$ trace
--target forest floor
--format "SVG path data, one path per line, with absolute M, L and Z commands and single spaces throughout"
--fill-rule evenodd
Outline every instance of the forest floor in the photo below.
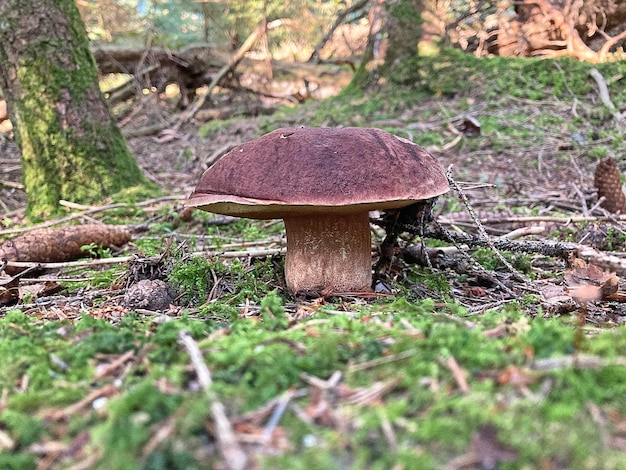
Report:
M 622 263 L 626 238 L 623 218 L 598 207 L 593 175 L 598 162 L 612 155 L 623 171 L 625 125 L 603 104 L 589 65 L 571 61 L 476 59 L 451 52 L 402 71 L 409 85 L 383 84 L 365 93 L 350 93 L 277 110 L 274 114 L 190 124 L 158 136 L 129 138 L 129 144 L 147 176 L 162 188 L 162 193 L 133 200 L 112 197 L 98 208 L 67 208 L 70 221 L 129 225 L 133 240 L 120 250 L 90 249 L 102 258 L 113 255 L 121 261 L 97 266 L 87 259 L 21 279 L 18 302 L 0 308 L 0 468 L 448 468 L 623 468 L 626 456 L 626 312 Z M 284 231 L 281 221 L 246 221 L 197 212 L 183 218 L 183 203 L 206 167 L 228 149 L 277 128 L 302 126 L 381 127 L 426 147 L 451 173 L 459 188 L 439 198 L 434 210 L 438 223 L 454 233 L 480 238 L 481 230 L 461 198 L 466 197 L 491 240 L 506 235 L 520 244 L 535 242 L 535 251 L 474 249 L 437 240 L 424 240 L 433 255 L 430 269 L 407 257 L 397 261 L 383 291 L 374 297 L 344 296 L 308 300 L 293 298 L 285 291 L 282 270 Z M 19 160 L 11 139 L 0 140 L 3 239 L 31 229 L 21 219 L 26 198 L 19 188 Z M 626 110 L 625 64 L 598 65 L 617 110 Z M 138 104 L 140 119 L 124 122 L 122 128 L 149 124 L 172 113 L 171 103 L 151 97 Z M 595 256 L 584 258 L 550 256 L 544 246 L 558 243 L 590 247 Z M 143 304 L 129 293 L 143 279 L 165 281 L 175 293 L 156 283 Z M 405 234 L 400 245 L 406 254 L 421 243 L 414 235 Z M 576 294 L 581 287 L 592 290 L 591 301 Z M 375 247 L 385 234 L 373 225 Z M 166 295 L 165 306 L 153 300 Z

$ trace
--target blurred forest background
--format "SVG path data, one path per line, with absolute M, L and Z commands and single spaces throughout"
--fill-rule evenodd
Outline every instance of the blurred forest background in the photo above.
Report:
M 164 93 L 167 87 L 170 95 L 179 93 L 178 109 L 189 106 L 199 88 L 209 86 L 211 92 L 218 83 L 222 88 L 259 95 L 266 105 L 300 102 L 310 98 L 322 98 L 335 94 L 353 78 L 353 85 L 365 87 L 380 79 L 404 82 L 416 79 L 411 73 L 403 73 L 415 54 L 433 55 L 442 47 L 454 47 L 479 57 L 490 55 L 555 57 L 568 56 L 592 63 L 624 59 L 626 2 L 617 0 L 555 0 L 523 1 L 383 0 L 316 1 L 308 0 L 277 1 L 155 0 L 77 0 L 77 5 L 86 28 L 110 104 L 114 105 L 149 90 Z M 232 108 L 200 114 L 205 120 L 241 111 Z M 0 107 L 0 129 L 8 129 L 8 114 L 4 102 Z M 246 111 L 252 113 L 264 112 L 258 103 Z M 149 133 L 160 129 L 148 128 L 134 133 Z M 205 98 L 197 107 L 208 107 Z
M 152 0 L 77 0 L 77 4 L 103 81 L 102 85 L 111 106 L 149 90 L 178 96 L 177 109 L 188 107 L 201 87 L 211 93 L 218 84 L 222 89 L 255 94 L 264 102 L 250 105 L 249 113 L 263 113 L 266 105 L 302 102 L 309 98 L 323 98 L 335 94 L 352 79 L 352 84 L 361 88 L 388 80 L 400 82 L 415 81 L 415 74 L 407 71 L 416 55 L 436 55 L 442 46 L 456 48 L 479 57 L 491 55 L 508 56 L 571 57 L 589 62 L 614 61 L 624 59 L 626 2 L 617 0 L 460 1 L 446 0 L 374 0 L 322 1 L 302 0 L 282 1 Z M 242 108 L 227 108 L 223 110 L 200 113 L 201 119 L 221 118 Z M 0 123 L 8 118 L 5 103 L 0 108 Z M 164 126 L 135 131 L 133 135 L 158 131 Z M 207 108 L 209 103 L 204 98 L 196 106 Z

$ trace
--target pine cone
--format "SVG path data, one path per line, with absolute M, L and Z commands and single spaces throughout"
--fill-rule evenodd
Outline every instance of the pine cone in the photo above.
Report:
M 598 193 L 598 198 L 604 196 L 605 200 L 601 203 L 601 207 L 605 208 L 609 212 L 615 213 L 619 212 L 626 213 L 626 198 L 622 190 L 620 179 L 620 172 L 614 158 L 607 158 L 598 164 L 595 172 L 594 183 Z

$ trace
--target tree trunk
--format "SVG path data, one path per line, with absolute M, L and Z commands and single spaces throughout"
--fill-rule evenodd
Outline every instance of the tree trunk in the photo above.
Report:
M 422 37 L 422 14 L 425 2 L 421 0 L 400 0 L 387 5 L 388 20 L 386 30 L 388 34 L 388 42 L 385 57 L 384 75 L 395 82 L 404 82 L 406 73 L 401 72 L 406 64 L 413 63 L 415 58 L 418 54 L 418 45 Z M 406 78 L 411 81 L 415 81 L 415 74 L 411 73 Z
M 367 44 L 360 64 L 356 71 L 350 84 L 350 87 L 362 90 L 366 88 L 377 78 L 378 70 L 378 60 L 380 57 L 380 36 L 383 29 L 384 13 L 383 8 L 384 0 L 371 0 L 368 16 L 370 27 Z M 372 71 L 369 66 L 371 61 L 374 61 L 374 68 Z
M 59 211 L 58 200 L 65 199 L 80 202 L 95 202 L 126 188 L 147 183 L 112 117 L 99 89 L 96 66 L 88 46 L 88 40 L 74 0 L 0 0 L 0 17 L 3 25 L 0 29 L 0 85 L 9 105 L 9 115 L 14 125 L 18 145 L 22 153 L 23 181 L 28 197 L 28 215 L 32 217 L 45 217 Z

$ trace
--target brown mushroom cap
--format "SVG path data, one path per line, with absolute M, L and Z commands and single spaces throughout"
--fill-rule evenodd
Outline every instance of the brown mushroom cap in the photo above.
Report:
M 350 128 L 282 128 L 234 148 L 203 174 L 186 205 L 217 213 L 258 219 L 280 218 L 327 212 L 338 214 L 401 207 L 445 193 L 449 188 L 444 170 L 431 155 L 418 145 L 378 129 Z
M 336 292 L 357 292 L 371 290 L 371 240 L 368 212 L 374 209 L 398 208 L 445 193 L 449 188 L 443 168 L 422 147 L 378 129 L 344 128 L 287 128 L 274 131 L 258 139 L 236 147 L 205 172 L 186 205 L 217 213 L 260 219 L 284 218 L 287 235 L 287 250 L 285 260 L 285 277 L 287 285 L 293 292 L 329 290 Z

